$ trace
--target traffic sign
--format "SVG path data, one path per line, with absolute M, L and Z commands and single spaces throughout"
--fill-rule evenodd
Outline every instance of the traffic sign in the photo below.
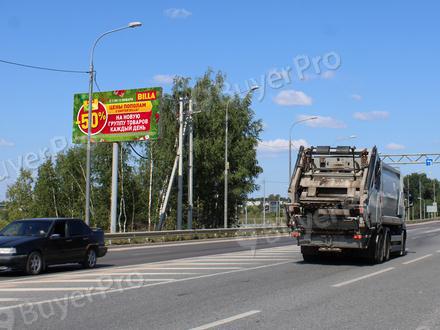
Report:
M 426 158 L 425 162 L 426 164 L 426 166 L 431 166 L 433 163 L 433 159 L 431 158 Z

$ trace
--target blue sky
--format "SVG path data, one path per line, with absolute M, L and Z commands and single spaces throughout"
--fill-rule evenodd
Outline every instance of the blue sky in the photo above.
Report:
M 312 145 L 353 144 L 364 147 L 377 145 L 382 153 L 434 152 L 440 149 L 440 138 L 437 131 L 440 101 L 438 97 L 440 45 L 438 41 L 440 3 L 433 1 L 366 1 L 362 3 L 351 1 L 274 1 L 270 2 L 242 1 L 163 1 L 159 2 L 133 1 L 118 2 L 62 1 L 0 1 L 0 35 L 2 43 L 0 59 L 36 65 L 87 71 L 90 47 L 96 37 L 105 31 L 122 26 L 131 21 L 143 21 L 143 28 L 119 32 L 103 39 L 96 50 L 95 63 L 101 90 L 125 89 L 158 85 L 168 90 L 170 76 L 181 75 L 196 78 L 210 68 L 226 72 L 229 84 L 244 90 L 254 79 L 262 88 L 254 94 L 254 107 L 257 117 L 263 119 L 265 128 L 258 154 L 264 173 L 258 180 L 266 179 L 266 193 L 285 193 L 288 171 L 287 141 L 290 123 L 305 116 L 319 116 L 318 120 L 295 127 L 293 135 L 296 145 L 302 142 Z M 0 128 L 0 199 L 4 198 L 7 185 L 11 183 L 21 162 L 32 168 L 40 162 L 42 154 L 55 152 L 71 141 L 72 102 L 74 93 L 87 91 L 87 75 L 57 73 L 26 69 L 0 63 L 0 85 L 2 97 Z M 402 168 L 403 172 L 427 170 L 424 166 Z M 440 171 L 435 167 L 427 169 L 431 176 L 440 176 Z M 307 61 L 313 64 L 301 71 Z M 342 140 L 355 134 L 356 139 Z M 278 76 L 284 77 L 269 83 Z

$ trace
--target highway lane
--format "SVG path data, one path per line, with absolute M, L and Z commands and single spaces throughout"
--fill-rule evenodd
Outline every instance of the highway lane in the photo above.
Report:
M 109 252 L 105 257 L 98 260 L 98 268 L 109 267 L 134 265 L 149 262 L 156 262 L 177 259 L 232 252 L 255 250 L 280 246 L 292 245 L 293 240 L 286 234 L 261 237 L 252 237 L 232 239 L 212 239 L 196 241 L 161 243 L 144 246 L 114 246 L 109 248 Z M 48 274 L 77 271 L 81 270 L 80 265 L 69 265 L 52 267 L 48 270 Z M 13 273 L 0 273 L 0 281 L 18 278 L 22 278 L 21 274 Z
M 140 249 L 141 263 L 115 267 L 106 267 L 96 270 L 53 273 L 30 280 L 26 277 L 7 279 L 0 287 L 0 314 L 6 322 L 13 319 L 15 328 L 124 328 L 184 329 L 197 328 L 259 328 L 302 329 L 306 328 L 369 329 L 435 329 L 440 327 L 439 306 L 440 298 L 438 280 L 440 273 L 440 223 L 410 227 L 407 256 L 379 265 L 372 266 L 350 259 L 325 260 L 321 263 L 303 264 L 298 248 L 284 238 L 263 244 L 256 250 L 229 242 L 219 242 L 194 245 L 181 253 L 182 245 Z M 67 295 L 82 290 L 94 280 L 95 290 L 80 298 Z M 156 249 L 170 249 L 164 260 L 157 261 Z M 115 251 L 113 263 L 132 251 Z M 183 252 L 186 258 L 174 258 Z M 35 303 L 43 300 L 47 302 L 40 304 Z M 112 285 L 104 288 L 110 281 Z

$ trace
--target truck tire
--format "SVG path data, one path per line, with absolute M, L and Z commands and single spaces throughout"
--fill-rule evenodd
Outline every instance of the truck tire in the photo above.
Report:
M 368 258 L 370 263 L 373 264 L 379 264 L 383 262 L 384 254 L 384 236 L 381 230 L 379 232 L 373 235 L 372 239 L 369 244 L 369 253 Z
M 403 230 L 402 237 L 403 237 L 401 243 L 400 257 L 401 256 L 405 256 L 406 254 L 406 239 L 407 237 L 406 230 Z
M 316 262 L 319 258 L 319 252 L 318 248 L 311 246 L 301 246 L 301 251 L 303 258 L 304 262 Z
M 390 258 L 391 243 L 391 239 L 388 227 L 384 232 L 384 244 L 383 249 L 384 247 L 384 252 L 383 261 L 387 262 Z

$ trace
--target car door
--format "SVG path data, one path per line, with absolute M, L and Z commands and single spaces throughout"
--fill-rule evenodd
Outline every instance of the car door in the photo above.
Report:
M 49 237 L 47 248 L 46 257 L 45 255 L 46 261 L 50 264 L 56 264 L 65 263 L 69 262 L 71 251 L 71 241 L 67 238 L 66 233 L 66 220 L 56 220 L 51 230 Z
M 81 261 L 84 259 L 89 242 L 89 236 L 84 229 L 84 225 L 81 220 L 74 219 L 76 220 L 71 220 L 67 221 L 69 238 L 72 240 L 72 258 L 77 261 Z

